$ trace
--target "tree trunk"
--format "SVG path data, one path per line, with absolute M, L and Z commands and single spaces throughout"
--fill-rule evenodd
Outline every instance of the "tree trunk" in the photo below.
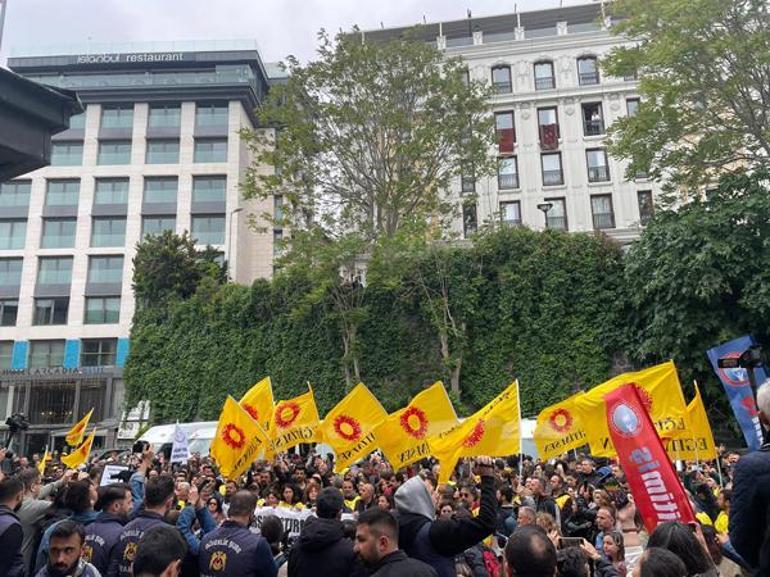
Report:
M 349 363 L 349 354 L 350 348 L 349 337 L 347 331 L 345 330 L 342 335 L 343 343 L 343 347 L 344 353 L 342 361 L 345 376 L 346 390 L 350 390 L 352 386 L 351 383 L 351 377 Z
M 355 385 L 361 382 L 360 370 L 359 361 L 356 350 L 357 330 L 356 324 L 349 327 L 349 335 L 351 354 L 351 359 L 353 367 L 353 375 L 355 378 Z

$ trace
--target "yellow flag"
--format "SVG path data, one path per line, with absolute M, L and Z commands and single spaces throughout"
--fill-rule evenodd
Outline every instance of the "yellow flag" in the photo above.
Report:
M 74 469 L 87 462 L 91 450 L 95 435 L 95 429 L 86 440 L 76 449 L 69 454 L 61 457 L 61 462 L 66 465 L 70 469 Z
M 265 432 L 259 425 L 232 397 L 228 396 L 225 401 L 219 420 L 215 436 L 210 448 L 210 453 L 216 462 L 222 475 L 228 479 L 235 479 L 245 472 L 261 454 L 271 454 L 272 450 L 271 444 Z
M 270 378 L 266 377 L 251 387 L 243 396 L 239 402 L 240 406 L 244 408 L 254 420 L 258 422 L 265 431 L 268 431 L 274 407 L 274 403 L 272 387 Z
M 279 401 L 274 408 L 272 421 L 269 432 L 276 451 L 285 451 L 299 444 L 317 442 L 321 440 L 319 429 L 320 421 L 312 389 L 309 385 L 309 392 L 289 400 Z
M 358 460 L 363 458 L 376 448 L 374 428 L 387 418 L 387 414 L 379 402 L 363 383 L 358 383 L 326 416 L 320 427 L 324 442 L 328 444 L 334 449 L 336 456 L 334 467 L 335 471 L 340 471 Z
M 717 451 L 709 421 L 697 383 L 695 383 L 695 396 L 687 407 L 687 429 L 673 437 L 664 439 L 664 443 L 668 454 L 672 459 L 693 460 L 711 460 L 717 458 Z
M 499 457 L 519 453 L 521 444 L 520 431 L 520 415 L 518 382 L 514 381 L 499 395 L 477 412 L 449 430 L 429 439 L 430 452 L 440 461 L 439 483 L 445 483 L 449 481 L 459 458 L 481 455 Z
M 65 438 L 66 441 L 69 446 L 77 446 L 82 443 L 87 426 L 94 411 L 93 407 L 81 420 L 77 422 L 67 434 Z
M 534 434 L 534 438 L 538 451 L 539 456 L 543 461 L 551 459 L 587 443 L 587 437 L 583 422 L 576 407 L 576 399 L 585 393 L 578 393 L 561 402 L 550 406 L 542 410 L 538 416 Z
M 457 416 L 443 385 L 440 381 L 421 392 L 404 408 L 395 412 L 375 428 L 376 441 L 395 471 L 429 456 L 428 438 L 439 434 L 457 425 Z
M 686 406 L 675 366 L 672 360 L 641 371 L 621 374 L 597 386 L 575 399 L 575 405 L 582 420 L 590 447 L 592 455 L 600 457 L 612 457 L 616 456 L 609 434 L 606 418 L 601 417 L 605 414 L 604 395 L 621 385 L 628 383 L 634 383 L 659 435 L 674 435 L 686 429 Z
M 44 454 L 41 460 L 38 464 L 37 468 L 40 475 L 44 475 L 46 467 L 46 462 L 50 461 L 51 457 L 48 451 L 48 448 L 46 447 Z

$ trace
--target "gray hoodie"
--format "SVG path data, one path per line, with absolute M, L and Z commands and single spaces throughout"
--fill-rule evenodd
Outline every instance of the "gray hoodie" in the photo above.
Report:
M 399 513 L 411 513 L 420 515 L 432 521 L 435 520 L 435 507 L 430 492 L 421 478 L 417 476 L 410 479 L 397 489 L 394 497 L 396 508 Z

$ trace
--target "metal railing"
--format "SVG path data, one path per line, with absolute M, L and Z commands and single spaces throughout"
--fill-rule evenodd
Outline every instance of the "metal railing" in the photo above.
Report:
M 599 84 L 599 72 L 585 72 L 583 73 L 579 73 L 579 85 L 592 85 Z
M 546 220 L 547 228 L 557 230 L 567 230 L 567 221 L 565 216 L 558 217 L 556 216 L 548 216 Z
M 498 189 L 515 189 L 519 187 L 519 182 L 517 174 L 498 174 Z
M 615 228 L 615 224 L 614 213 L 593 213 L 593 226 L 595 230 L 608 229 Z
M 584 120 L 584 136 L 596 136 L 604 134 L 604 124 L 602 119 L 588 120 Z
M 563 184 L 563 174 L 562 170 L 543 170 L 543 185 L 546 186 L 560 185 Z
M 542 90 L 551 89 L 555 88 L 555 79 L 552 75 L 551 77 L 545 77 L 535 78 L 535 86 L 536 90 Z
M 600 167 L 589 167 L 588 172 L 588 178 L 589 182 L 600 182 L 609 181 L 609 172 L 606 166 Z

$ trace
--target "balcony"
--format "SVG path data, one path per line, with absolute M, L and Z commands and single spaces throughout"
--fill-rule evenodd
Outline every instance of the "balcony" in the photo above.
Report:
M 593 226 L 595 230 L 611 229 L 615 227 L 614 213 L 610 212 L 611 213 L 594 213 L 592 217 L 593 217 Z
M 608 168 L 605 166 L 601 166 L 597 167 L 588 167 L 588 178 L 589 182 L 593 183 L 598 182 L 605 182 L 610 180 Z
M 544 77 L 540 78 L 535 78 L 535 86 L 536 90 L 544 90 L 551 89 L 555 88 L 555 77 Z
M 599 73 L 596 71 L 592 72 L 583 72 L 579 73 L 579 83 L 581 86 L 590 85 L 594 85 L 599 84 Z
M 502 190 L 509 189 L 515 189 L 519 188 L 519 182 L 517 174 L 498 174 L 498 189 Z
M 598 136 L 604 134 L 604 124 L 602 119 L 594 119 L 590 120 L 584 120 L 584 136 Z
M 508 94 L 512 92 L 512 85 L 510 80 L 506 81 L 495 81 L 493 84 L 493 89 L 495 94 Z
M 543 186 L 552 186 L 561 185 L 564 183 L 563 178 L 563 174 L 562 170 L 543 170 Z
M 548 229 L 557 230 L 567 230 L 567 221 L 565 216 L 548 216 L 546 220 L 546 225 Z

